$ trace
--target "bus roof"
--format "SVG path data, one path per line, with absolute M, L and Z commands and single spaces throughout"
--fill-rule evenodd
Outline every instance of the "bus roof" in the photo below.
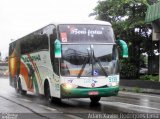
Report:
M 89 19 L 85 20 L 77 20 L 79 21 L 75 20 L 73 21 L 69 20 L 65 20 L 61 21 L 59 20 L 51 23 L 39 29 L 37 29 L 37 30 L 30 33 L 22 37 L 17 39 L 10 42 L 11 43 L 18 40 L 23 38 L 34 33 L 43 29 L 51 25 L 53 25 L 57 26 L 63 24 L 88 24 L 93 25 L 91 24 L 95 25 L 93 24 L 98 25 L 107 25 L 111 26 L 111 23 L 110 23 L 106 21 L 94 20 Z
M 55 25 L 66 24 L 91 24 L 104 25 L 110 25 L 111 27 L 111 23 L 105 21 L 95 20 L 90 20 L 86 19 L 88 20 L 83 20 L 79 21 L 81 20 L 77 21 L 76 20 L 72 21 L 70 20 L 60 21 L 56 21 L 52 23 L 50 23 Z

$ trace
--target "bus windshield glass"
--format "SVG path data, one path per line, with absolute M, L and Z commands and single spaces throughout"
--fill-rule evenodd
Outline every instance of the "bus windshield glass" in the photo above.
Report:
M 114 35 L 113 30 L 111 26 L 103 25 L 86 25 L 74 24 L 72 25 L 59 25 L 60 37 L 62 43 L 85 43 L 83 42 L 88 43 L 114 43 Z
M 72 76 L 76 77 L 80 77 L 99 76 L 106 76 L 112 74 L 114 74 L 117 73 L 112 71 L 118 71 L 118 65 L 115 65 L 116 62 L 117 64 L 118 59 L 117 50 L 114 50 L 114 45 L 87 45 L 89 44 L 83 45 L 75 45 L 63 44 L 62 47 L 62 55 L 60 67 L 62 77 L 63 76 L 68 76 L 72 77 Z

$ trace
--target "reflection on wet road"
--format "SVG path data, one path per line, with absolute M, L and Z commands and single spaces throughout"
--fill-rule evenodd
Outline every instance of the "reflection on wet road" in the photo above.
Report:
M 135 93 L 125 92 L 119 92 L 119 96 L 107 97 L 103 97 L 99 103 L 95 105 L 91 104 L 89 99 L 85 98 L 73 99 L 63 99 L 61 103 L 56 103 L 50 104 L 45 100 L 43 96 L 36 96 L 32 94 L 28 94 L 25 96 L 19 95 L 21 94 L 16 94 L 15 89 L 11 87 L 10 88 L 8 79 L 1 79 L 0 77 L 0 106 L 1 104 L 0 112 L 3 113 L 9 112 L 10 113 L 32 113 L 36 115 L 39 114 L 41 115 L 41 118 L 53 118 L 53 115 L 49 117 L 49 114 L 54 114 L 54 118 L 84 118 L 88 118 L 88 114 L 101 113 L 109 113 L 113 114 L 122 113 L 149 113 L 160 114 L 160 95 L 148 94 Z M 44 114 L 48 114 L 47 116 Z M 43 112 L 43 117 L 42 115 Z

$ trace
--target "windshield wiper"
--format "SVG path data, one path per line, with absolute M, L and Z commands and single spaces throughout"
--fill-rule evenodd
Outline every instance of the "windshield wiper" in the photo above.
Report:
M 96 62 L 97 60 L 100 67 L 105 75 L 105 76 L 109 76 L 108 75 L 101 63 L 99 59 L 95 58 Z
M 93 61 L 92 59 L 92 55 L 89 51 L 91 50 L 89 49 L 87 49 L 88 56 L 86 58 L 85 62 L 84 62 L 82 67 L 77 77 L 80 78 L 83 72 L 85 67 L 86 67 L 87 62 L 89 62 L 89 66 Z M 93 66 L 93 65 L 92 64 L 92 66 Z M 92 69 L 92 71 L 93 71 L 93 70 Z M 92 72 L 92 74 L 93 74 L 93 73 Z
M 83 72 L 86 65 L 89 59 L 90 61 L 90 58 L 89 58 L 90 57 L 86 58 L 85 62 L 84 62 L 80 71 L 77 77 L 80 78 Z
M 105 75 L 105 76 L 109 76 L 108 75 L 101 63 L 99 59 L 95 57 L 93 48 L 91 47 L 90 51 L 91 49 L 91 53 L 88 52 L 88 58 L 87 56 L 85 61 L 86 62 L 84 62 L 82 67 L 77 77 L 80 78 L 82 74 L 87 63 L 88 61 L 90 65 L 91 62 L 92 66 L 92 76 L 94 76 L 93 73 L 93 68 L 94 70 L 93 66 L 94 60 L 96 63 L 97 61 L 101 69 Z
M 98 62 L 99 65 L 106 77 L 107 75 L 108 77 L 108 75 L 101 63 L 99 59 L 95 57 L 94 53 L 94 49 L 93 51 L 93 57 L 96 62 Z

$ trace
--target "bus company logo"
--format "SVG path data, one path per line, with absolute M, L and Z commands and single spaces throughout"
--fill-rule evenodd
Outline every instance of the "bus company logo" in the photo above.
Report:
M 94 85 L 98 82 L 97 81 L 96 79 L 92 79 L 92 83 L 91 86 L 94 87 L 96 86 Z
M 73 79 L 71 79 L 67 80 L 68 83 L 72 83 L 73 81 Z
M 71 29 L 70 27 L 70 34 L 75 35 L 87 35 L 89 37 L 94 37 L 94 35 L 102 35 L 103 33 L 103 31 L 101 30 L 93 30 L 89 29 L 87 30 L 86 28 L 80 29 L 72 27 Z
M 95 87 L 95 83 L 92 83 L 91 86 L 94 87 Z
M 71 34 L 74 34 L 75 28 L 73 27 L 72 26 L 69 30 Z
M 71 34 L 78 35 L 83 35 L 87 34 L 87 33 L 86 29 L 78 30 L 80 29 L 75 28 L 71 28 L 70 31 Z
M 35 55 L 31 56 L 31 60 L 34 61 L 41 61 L 41 58 L 39 54 L 37 55 Z M 30 62 L 30 61 L 29 57 L 21 57 L 24 62 Z
M 92 79 L 92 83 L 97 83 L 97 80 L 96 79 Z

